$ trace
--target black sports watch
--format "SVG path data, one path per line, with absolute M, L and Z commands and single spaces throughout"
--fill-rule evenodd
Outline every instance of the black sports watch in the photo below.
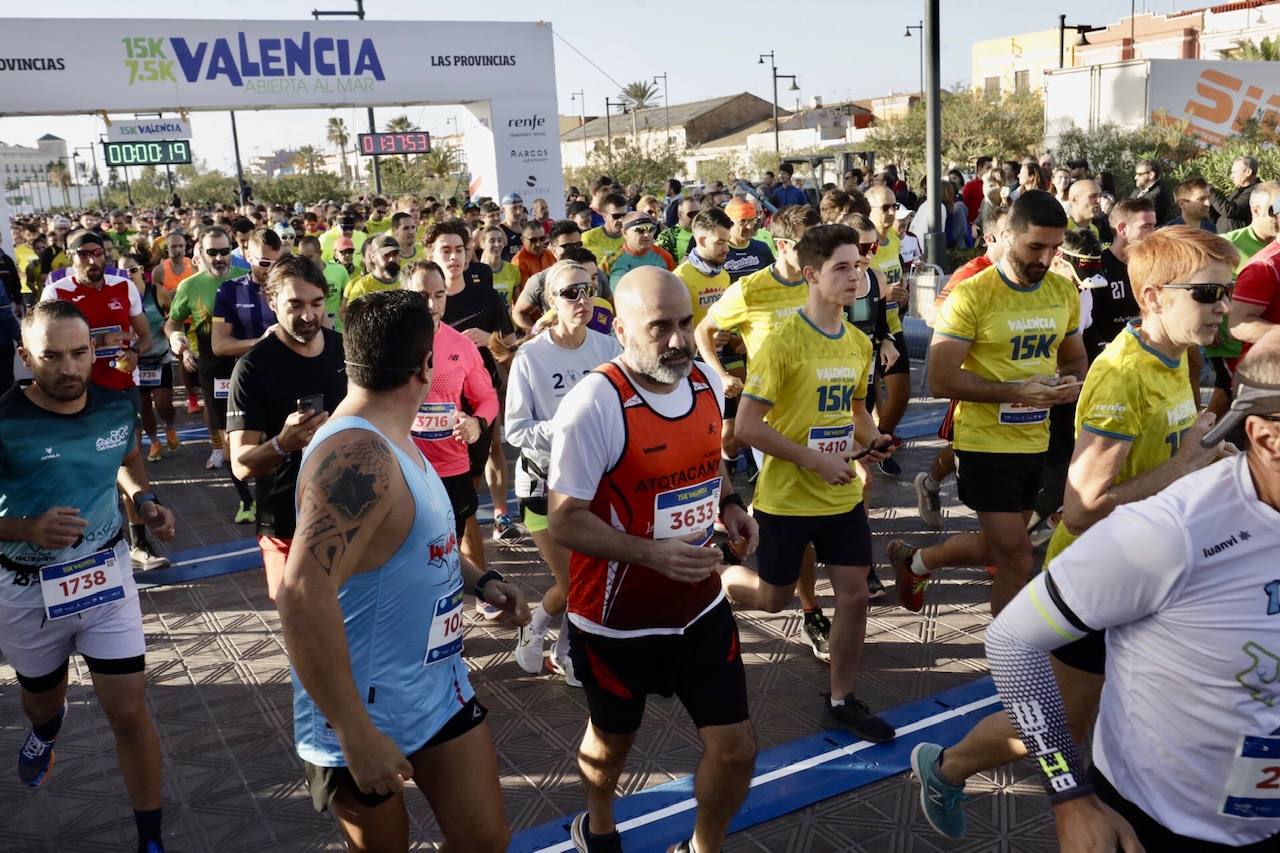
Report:
M 505 577 L 498 572 L 493 570 L 489 570 L 480 577 L 477 581 L 474 588 L 474 594 L 477 599 L 484 600 L 483 595 L 483 588 L 491 581 L 497 580 L 505 582 Z
M 722 517 L 726 506 L 731 504 L 736 505 L 741 508 L 744 512 L 747 512 L 747 506 L 739 494 L 735 492 L 724 495 L 719 502 L 719 513 Z
M 140 513 L 143 505 L 149 502 L 153 502 L 160 506 L 162 504 L 157 495 L 151 491 L 139 493 L 132 498 L 135 511 Z

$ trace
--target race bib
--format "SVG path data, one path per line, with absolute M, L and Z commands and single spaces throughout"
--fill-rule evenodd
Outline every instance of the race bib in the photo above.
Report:
M 136 375 L 136 383 L 139 387 L 146 388 L 160 387 L 162 370 L 161 368 L 140 368 L 135 371 Z
M 124 335 L 119 325 L 105 327 L 91 328 L 90 333 L 95 359 L 114 359 L 123 352 L 123 341 Z
M 460 583 L 453 591 L 437 600 L 434 610 L 429 634 L 427 650 L 423 665 L 427 666 L 461 653 L 462 647 L 463 609 L 463 588 Z
M 693 486 L 675 489 L 659 493 L 655 496 L 653 537 L 660 540 L 706 533 L 703 542 L 710 540 L 719 507 L 720 477 Z
M 231 382 L 230 378 L 224 379 L 214 378 L 214 398 L 224 400 L 228 399 L 230 395 L 230 388 Z
M 52 620 L 83 612 L 124 598 L 123 577 L 114 549 L 106 549 L 81 558 L 44 567 L 40 570 L 41 590 L 47 617 Z
M 1280 818 L 1280 736 L 1245 736 L 1241 738 L 1235 753 L 1226 785 L 1224 801 L 1220 813 L 1227 816 L 1246 818 Z
M 853 441 L 853 427 L 851 423 L 847 425 L 830 427 L 810 427 L 808 434 L 808 448 L 824 454 L 831 454 L 847 452 L 851 449 Z
M 1037 408 L 1021 403 L 1001 403 L 999 410 L 999 423 L 1005 425 L 1024 425 L 1037 424 L 1046 420 L 1049 410 L 1045 408 Z
M 443 440 L 452 436 L 457 416 L 456 404 L 443 402 L 429 403 L 425 402 L 420 405 L 411 429 L 411 435 L 415 438 L 432 441 Z

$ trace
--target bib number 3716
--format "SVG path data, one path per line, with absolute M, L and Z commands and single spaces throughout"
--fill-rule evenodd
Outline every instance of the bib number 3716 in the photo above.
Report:
M 654 539 L 665 539 L 690 536 L 702 533 L 709 539 L 718 511 L 719 503 L 720 481 L 718 477 L 697 485 L 665 491 L 655 495 L 654 518 Z

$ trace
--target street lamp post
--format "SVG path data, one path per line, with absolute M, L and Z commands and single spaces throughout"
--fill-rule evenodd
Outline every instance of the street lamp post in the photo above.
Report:
M 925 82 L 924 55 L 923 20 L 916 25 L 906 25 L 904 37 L 909 39 L 912 35 L 912 30 L 916 30 L 920 35 L 920 90 L 923 96 Z
M 945 258 L 944 213 L 942 201 L 941 125 L 940 34 L 940 0 L 926 0 L 925 28 L 923 36 L 927 54 L 925 98 L 926 104 L 926 129 L 927 199 L 929 208 L 924 249 L 928 263 L 941 267 Z
M 779 109 L 777 83 L 779 79 L 789 79 L 793 82 L 788 91 L 800 92 L 796 75 L 782 75 L 777 73 L 774 51 L 768 53 L 759 55 L 757 64 L 764 64 L 765 57 L 769 57 L 770 63 L 773 91 L 773 119 L 775 143 L 775 155 L 780 156 Z
M 354 0 L 356 7 L 354 11 L 339 10 L 331 11 L 312 10 L 313 19 L 318 20 L 322 17 L 355 17 L 363 22 L 365 17 L 364 0 Z M 383 191 L 379 160 L 376 154 L 373 158 L 373 170 L 376 194 L 381 195 Z M 367 113 L 370 133 L 376 133 L 374 109 L 369 106 Z
M 77 177 L 73 157 L 66 157 L 67 165 L 73 184 L 76 188 L 77 200 L 77 209 L 83 209 L 83 200 L 80 185 L 76 178 Z
M 1087 25 L 1080 25 L 1066 24 L 1066 14 L 1059 14 L 1059 69 L 1064 68 L 1065 52 L 1065 30 L 1074 29 L 1078 34 L 1075 46 L 1085 46 L 1089 44 L 1086 37 L 1087 33 L 1100 31 L 1106 28 Z
M 659 79 L 662 80 L 663 86 L 666 134 L 667 145 L 669 149 L 671 144 L 670 129 L 669 98 L 668 93 L 668 74 L 665 72 L 660 75 L 655 75 L 652 81 L 656 84 Z
M 582 136 L 582 140 L 584 157 L 583 166 L 586 167 L 588 156 L 588 145 L 585 130 L 585 99 L 583 90 L 581 90 L 571 93 L 571 102 L 576 100 L 579 104 L 581 113 L 581 120 L 580 129 Z

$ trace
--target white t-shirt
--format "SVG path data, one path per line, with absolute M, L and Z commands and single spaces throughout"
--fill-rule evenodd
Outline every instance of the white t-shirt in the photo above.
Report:
M 552 439 L 552 419 L 564 398 L 578 382 L 592 370 L 620 354 L 622 349 L 614 337 L 588 329 L 584 342 L 577 349 L 566 349 L 553 342 L 549 331 L 545 331 L 521 345 L 513 361 L 507 384 L 504 429 L 505 439 L 543 472 L 548 472 Z M 516 462 L 516 494 L 520 497 L 542 497 L 545 493 L 546 483 L 526 470 L 522 462 Z
M 1252 844 L 1280 832 L 1280 588 L 1280 512 L 1259 500 L 1244 453 L 1186 476 L 1152 498 L 1119 507 L 1055 559 L 1051 575 L 1067 608 L 1090 628 L 1107 628 L 1106 679 L 1092 752 L 1098 767 L 1123 796 L 1173 832 L 1226 845 Z
M 550 489 L 580 500 L 593 500 L 602 477 L 620 458 L 625 447 L 625 424 L 617 393 L 605 376 L 590 373 L 581 380 L 563 400 L 553 420 L 550 483 Z M 637 390 L 648 405 L 665 418 L 677 418 L 688 413 L 693 407 L 693 396 L 689 381 L 682 381 L 673 392 L 656 395 L 633 382 Z M 704 369 L 703 374 L 712 389 L 723 413 L 724 402 L 722 381 L 714 372 Z M 613 362 L 621 364 L 621 358 L 614 358 Z

